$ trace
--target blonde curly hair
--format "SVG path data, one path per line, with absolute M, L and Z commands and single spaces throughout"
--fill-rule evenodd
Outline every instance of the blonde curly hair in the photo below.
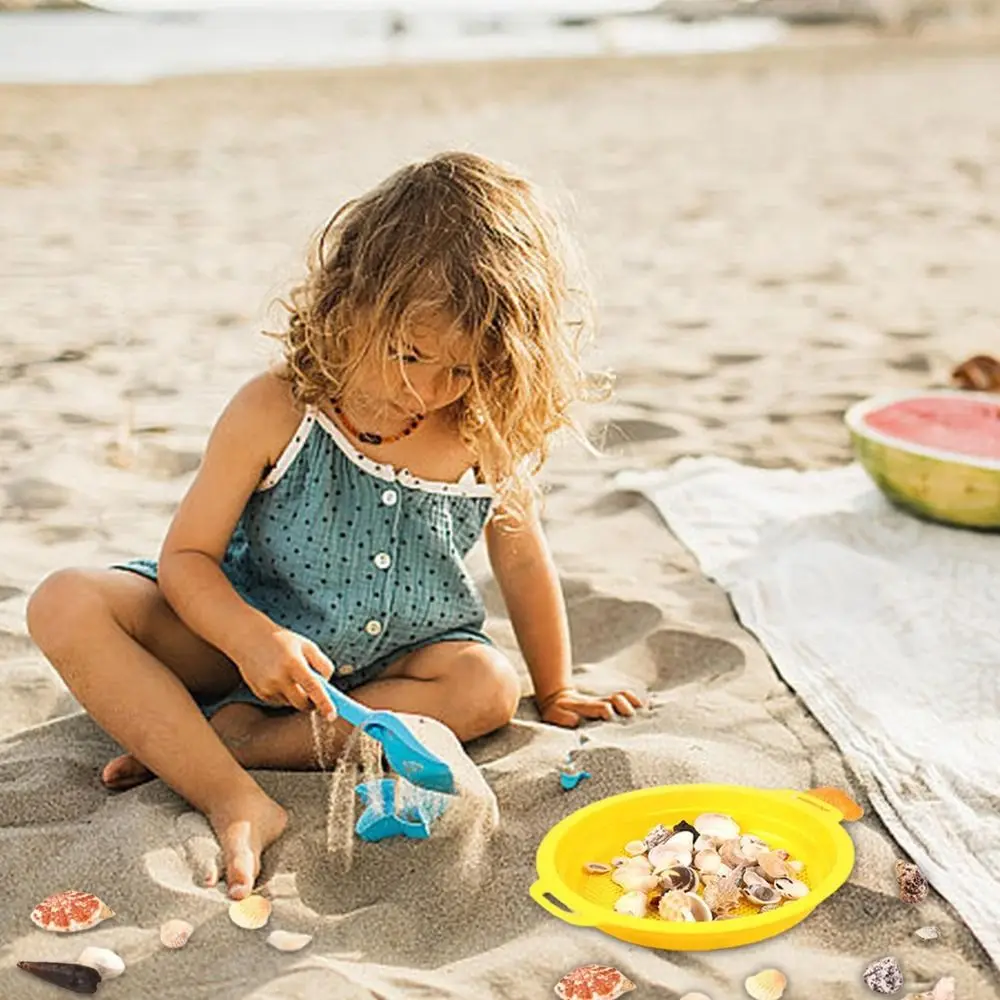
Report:
M 384 359 L 403 353 L 408 331 L 428 317 L 445 316 L 467 340 L 472 361 L 470 388 L 454 406 L 462 440 L 476 458 L 481 479 L 494 487 L 507 510 L 522 510 L 532 492 L 531 481 L 548 457 L 552 435 L 565 428 L 587 441 L 570 410 L 575 401 L 594 398 L 608 387 L 607 377 L 586 374 L 579 353 L 590 331 L 590 298 L 583 289 L 570 287 L 569 266 L 580 261 L 560 222 L 528 180 L 499 163 L 467 152 L 446 152 L 399 169 L 371 191 L 343 205 L 321 231 L 312 249 L 306 277 L 289 294 L 287 331 L 276 335 L 283 345 L 284 373 L 300 403 L 316 405 L 343 395 L 367 358 Z

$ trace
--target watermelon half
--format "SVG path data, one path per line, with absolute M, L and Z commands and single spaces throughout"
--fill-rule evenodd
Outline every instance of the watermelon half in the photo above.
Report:
M 953 525 L 984 529 L 1000 529 L 1000 395 L 952 390 L 910 391 L 877 396 L 855 404 L 844 415 L 858 460 L 886 496 L 895 503 L 921 517 Z

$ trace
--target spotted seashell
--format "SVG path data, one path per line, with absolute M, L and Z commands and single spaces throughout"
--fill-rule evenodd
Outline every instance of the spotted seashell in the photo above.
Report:
M 650 892 L 659 886 L 660 881 L 657 875 L 643 871 L 630 865 L 626 865 L 614 871 L 611 877 L 612 881 L 628 892 Z
M 160 929 L 160 941 L 167 949 L 176 950 L 182 948 L 190 938 L 194 930 L 193 925 L 184 919 L 173 919 L 164 923 Z
M 644 839 L 644 843 L 647 850 L 649 850 L 668 841 L 674 832 L 671 829 L 660 824 L 658 824 L 651 829 Z
M 258 894 L 251 894 L 243 899 L 232 902 L 229 907 L 229 916 L 233 923 L 242 928 L 250 930 L 260 929 L 266 925 L 270 917 L 272 906 L 268 899 Z
M 645 854 L 647 849 L 643 840 L 635 840 L 626 844 L 624 849 L 626 854 L 632 857 Z
M 44 930 L 61 933 L 72 933 L 90 929 L 115 915 L 114 911 L 93 894 L 76 890 L 69 890 L 47 897 L 32 910 L 30 917 L 33 923 Z
M 747 993 L 754 1000 L 780 1000 L 787 985 L 787 978 L 779 971 L 775 969 L 766 969 L 750 977 L 745 981 L 744 986 Z
M 659 902 L 658 911 L 661 918 L 671 922 L 695 922 L 689 895 L 679 891 L 670 891 L 663 896 Z
M 694 827 L 698 834 L 708 835 L 721 840 L 727 840 L 738 838 L 740 834 L 740 829 L 737 823 L 728 815 L 715 813 L 704 813 L 697 817 L 694 823 Z
M 911 863 L 900 860 L 896 862 L 895 869 L 899 886 L 899 896 L 902 901 L 910 903 L 920 903 L 928 896 L 929 886 L 926 879 L 918 867 Z
M 584 871 L 590 874 L 606 874 L 613 871 L 613 866 L 598 862 L 588 862 L 583 867 Z
M 559 1000 L 616 1000 L 627 992 L 635 989 L 635 985 L 618 970 L 612 967 L 596 965 L 587 965 L 578 968 L 564 976 L 555 987 L 555 992 Z
M 790 878 L 777 878 L 774 883 L 774 888 L 784 897 L 790 899 L 800 899 L 809 894 L 809 887 L 804 883 L 798 880 Z
M 645 892 L 639 891 L 628 891 L 614 903 L 614 910 L 620 914 L 637 917 L 643 917 L 647 914 L 648 902 Z
M 90 946 L 84 949 L 77 960 L 79 964 L 91 967 L 99 973 L 102 980 L 112 979 L 122 975 L 125 970 L 125 961 L 116 953 L 108 949 Z
M 313 939 L 312 935 L 304 933 L 294 933 L 279 929 L 271 932 L 267 939 L 266 943 L 277 950 L 283 952 L 296 952 L 307 946 Z
M 693 868 L 687 867 L 673 867 L 660 874 L 660 885 L 666 890 L 677 890 L 687 892 L 697 889 L 699 882 L 699 876 Z
M 863 974 L 864 982 L 872 992 L 888 995 L 898 992 L 903 987 L 903 977 L 896 960 L 892 957 L 885 957 L 870 964 Z

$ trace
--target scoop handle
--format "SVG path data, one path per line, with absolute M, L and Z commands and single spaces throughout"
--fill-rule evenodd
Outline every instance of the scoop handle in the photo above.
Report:
M 552 915 L 565 922 L 574 926 L 587 927 L 592 926 L 592 922 L 573 911 L 564 908 L 555 901 L 555 896 L 545 886 L 543 882 L 539 880 L 532 884 L 529 890 L 532 899 Z
M 781 795 L 805 803 L 826 815 L 831 822 L 839 824 L 845 819 L 844 814 L 826 801 L 802 791 L 794 789 L 786 789 L 778 793 Z
M 352 726 L 356 727 L 360 726 L 373 714 L 369 709 L 336 688 L 324 677 L 316 671 L 317 677 L 336 708 L 339 717 Z

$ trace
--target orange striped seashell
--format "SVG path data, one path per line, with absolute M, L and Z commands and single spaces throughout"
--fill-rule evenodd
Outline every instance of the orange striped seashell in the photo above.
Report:
M 765 969 L 746 980 L 744 985 L 747 993 L 754 1000 L 780 1000 L 787 985 L 787 978 L 777 969 Z
M 37 905 L 30 914 L 32 922 L 44 930 L 62 933 L 70 933 L 91 929 L 103 921 L 116 915 L 114 911 L 95 895 L 77 890 L 68 890 L 48 897 Z
M 229 916 L 233 923 L 242 928 L 252 930 L 260 929 L 266 925 L 270 917 L 272 906 L 268 899 L 260 895 L 251 895 L 241 900 L 233 901 L 229 907 Z

